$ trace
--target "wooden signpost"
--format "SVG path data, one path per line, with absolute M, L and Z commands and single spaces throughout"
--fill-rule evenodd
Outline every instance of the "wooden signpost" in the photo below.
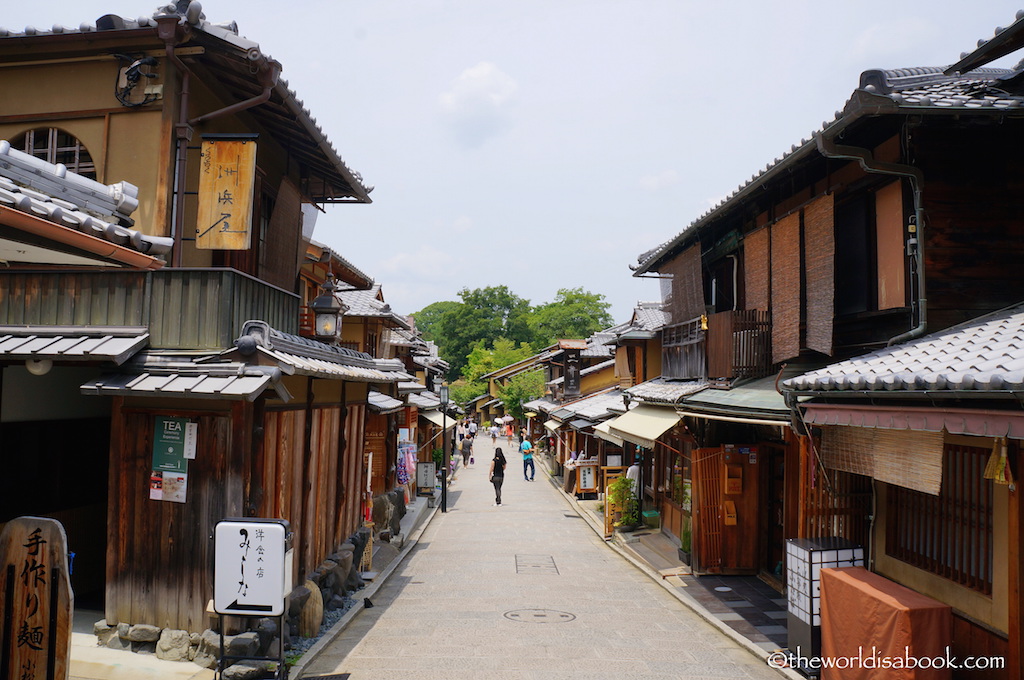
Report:
M 0 601 L 3 607 L 0 622 L 0 677 L 21 680 L 68 680 L 73 600 L 69 575 L 67 538 L 62 525 L 55 520 L 38 517 L 19 517 L 6 524 L 0 537 Z

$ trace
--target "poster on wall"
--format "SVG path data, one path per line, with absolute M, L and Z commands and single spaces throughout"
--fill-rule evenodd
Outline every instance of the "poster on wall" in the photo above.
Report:
M 188 459 L 195 459 L 197 425 L 184 418 L 161 417 L 155 418 L 149 496 L 151 500 L 185 503 L 187 496 Z

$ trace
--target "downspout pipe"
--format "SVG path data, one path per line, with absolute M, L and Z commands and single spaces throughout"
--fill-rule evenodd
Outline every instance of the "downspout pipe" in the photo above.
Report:
M 871 150 L 865 148 L 836 144 L 833 139 L 827 138 L 821 131 L 813 135 L 818 150 L 824 157 L 834 159 L 857 160 L 864 172 L 909 178 L 912 190 L 914 206 L 914 217 L 916 232 L 907 244 L 913 253 L 916 269 L 917 297 L 917 326 L 888 340 L 887 347 L 923 335 L 927 327 L 927 312 L 926 283 L 923 257 L 924 241 L 924 216 L 922 196 L 924 180 L 923 172 L 914 166 L 884 162 L 874 159 Z

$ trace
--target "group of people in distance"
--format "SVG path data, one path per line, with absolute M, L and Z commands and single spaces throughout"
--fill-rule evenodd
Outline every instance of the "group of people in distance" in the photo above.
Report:
M 508 463 L 501 447 L 494 446 L 494 455 L 490 464 L 488 479 L 493 484 L 495 491 L 495 508 L 502 505 L 501 491 Z M 458 449 L 462 454 L 464 466 L 472 465 L 474 461 L 472 453 L 473 441 L 479 428 L 475 422 L 471 420 L 458 426 Z M 535 480 L 536 469 L 533 457 L 534 448 L 528 437 L 525 427 L 518 430 L 518 447 L 523 459 L 523 472 L 525 481 L 531 482 Z M 492 441 L 492 445 L 496 445 L 498 436 L 503 434 L 510 446 L 515 431 L 511 423 L 502 427 L 495 423 L 488 428 Z

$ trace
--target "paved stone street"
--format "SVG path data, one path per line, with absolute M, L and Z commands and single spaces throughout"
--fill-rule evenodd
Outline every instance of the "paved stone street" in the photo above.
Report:
M 540 469 L 534 483 L 523 481 L 521 456 L 510 454 L 501 507 L 493 507 L 493 488 L 487 479 L 492 444 L 481 439 L 477 444 L 475 467 L 459 470 L 449 492 L 449 512 L 436 515 L 409 556 L 373 598 L 374 607 L 362 611 L 340 637 L 305 669 L 304 676 L 350 673 L 352 680 L 495 678 L 593 679 L 776 678 L 781 676 L 702 619 L 605 544 L 572 509 Z

